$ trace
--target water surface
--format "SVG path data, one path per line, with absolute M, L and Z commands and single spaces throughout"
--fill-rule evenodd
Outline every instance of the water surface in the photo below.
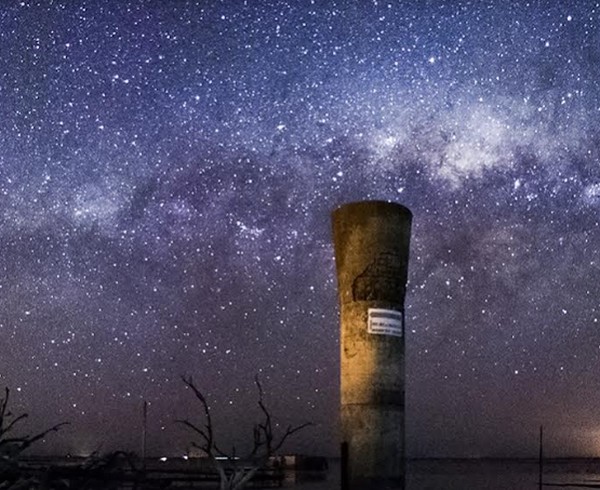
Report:
M 538 490 L 538 463 L 532 460 L 418 460 L 409 462 L 407 466 L 406 490 Z M 543 481 L 548 484 L 585 484 L 589 487 L 596 484 L 600 490 L 600 459 L 571 459 L 547 461 L 544 466 Z M 330 465 L 330 469 L 326 479 L 318 481 L 303 480 L 303 474 L 296 475 L 296 481 L 291 477 L 285 482 L 285 487 L 292 487 L 304 490 L 340 490 L 340 478 L 339 463 L 334 461 Z M 545 489 L 553 489 L 552 485 L 546 485 Z

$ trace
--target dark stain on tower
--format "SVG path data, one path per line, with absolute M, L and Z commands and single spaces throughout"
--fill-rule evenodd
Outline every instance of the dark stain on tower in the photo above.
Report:
M 341 319 L 341 421 L 343 453 L 347 459 L 345 481 L 349 489 L 403 489 L 405 479 L 404 456 L 404 311 L 412 214 L 407 208 L 398 204 L 380 201 L 363 201 L 344 205 L 333 212 L 333 230 Z
M 353 284 L 353 297 L 354 301 L 381 301 L 394 302 L 397 298 L 405 296 L 406 282 L 402 280 L 402 271 L 407 269 L 407 264 L 402 264 L 402 256 L 390 252 L 379 254 L 355 280 Z

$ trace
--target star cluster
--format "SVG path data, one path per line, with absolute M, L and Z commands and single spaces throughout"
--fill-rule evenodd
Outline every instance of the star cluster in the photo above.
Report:
M 15 407 L 29 411 L 33 427 L 68 419 L 70 427 L 46 442 L 47 450 L 83 454 L 99 448 L 139 448 L 142 400 L 150 402 L 149 449 L 153 454 L 185 452 L 191 438 L 172 421 L 199 413 L 179 376 L 192 375 L 218 414 L 223 439 L 242 437 L 256 397 L 252 378 L 258 373 L 280 423 L 314 421 L 289 449 L 332 454 L 337 450 L 338 320 L 329 212 L 342 203 L 364 199 L 394 200 L 410 207 L 414 215 L 407 309 L 407 442 L 412 455 L 467 455 L 528 454 L 534 449 L 537 424 L 548 424 L 551 452 L 600 455 L 600 446 L 590 435 L 600 431 L 598 416 L 600 237 L 600 5 L 592 1 L 561 2 L 281 1 L 115 1 L 7 1 L 0 6 L 0 382 L 13 390 Z

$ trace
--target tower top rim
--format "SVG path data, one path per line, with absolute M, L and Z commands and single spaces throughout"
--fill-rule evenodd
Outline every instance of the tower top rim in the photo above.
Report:
M 344 213 L 369 213 L 367 214 L 382 212 L 390 212 L 403 214 L 409 217 L 412 217 L 412 213 L 409 208 L 401 204 L 392 201 L 378 200 L 366 200 L 364 201 L 355 201 L 342 204 L 333 211 L 333 215 L 338 215 Z

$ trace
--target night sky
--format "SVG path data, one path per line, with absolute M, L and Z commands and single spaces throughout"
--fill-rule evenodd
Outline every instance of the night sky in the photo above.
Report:
M 287 445 L 287 450 L 334 455 L 338 447 L 339 322 L 329 213 L 344 202 L 366 199 L 392 200 L 408 206 L 414 214 L 407 305 L 407 443 L 410 456 L 536 455 L 538 425 L 544 423 L 549 454 L 600 455 L 600 3 L 593 1 L 470 2 L 406 1 L 7 1 L 0 2 L 0 386 L 10 386 L 14 411 L 29 411 L 31 431 L 67 420 L 71 425 L 38 446 L 38 451 L 84 453 L 114 449 L 140 450 L 142 400 L 149 401 L 149 454 L 183 454 L 193 438 L 173 420 L 201 414 L 179 376 L 190 374 L 211 402 L 221 441 L 251 440 L 251 422 L 259 417 L 253 378 L 258 373 L 274 415 L 282 423 L 314 422 Z

